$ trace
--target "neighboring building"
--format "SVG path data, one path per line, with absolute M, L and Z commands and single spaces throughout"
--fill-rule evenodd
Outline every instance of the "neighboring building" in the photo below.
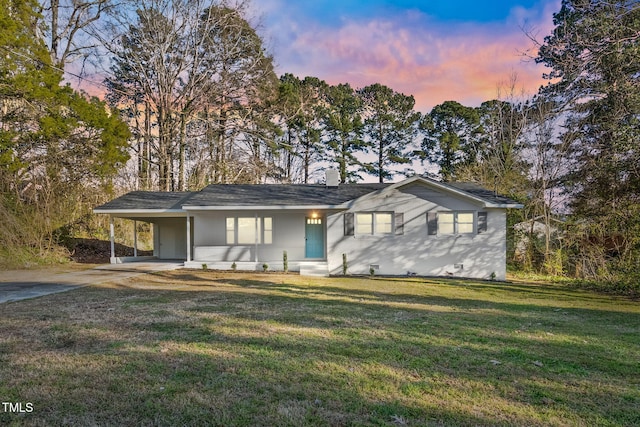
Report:
M 545 239 L 548 238 L 551 246 L 555 248 L 562 242 L 563 238 L 562 230 L 564 229 L 565 222 L 552 216 L 547 223 L 542 215 L 529 220 L 517 223 L 513 225 L 515 245 L 514 250 L 514 258 L 516 261 L 523 262 L 529 257 L 540 257 L 540 261 L 544 261 L 545 243 Z M 532 248 L 536 249 L 532 253 Z
M 381 275 L 457 276 L 504 280 L 506 272 L 506 209 L 523 207 L 516 202 L 470 183 L 443 183 L 417 176 L 394 184 L 338 184 L 335 175 L 327 174 L 328 185 L 276 184 L 246 185 L 210 185 L 197 192 L 130 192 L 93 210 L 114 217 L 153 223 L 154 237 L 154 255 L 160 259 L 183 259 L 187 268 L 231 269 L 232 265 L 239 270 L 262 270 L 265 264 L 269 270 L 283 270 L 283 252 L 287 253 L 289 270 L 307 274 L 342 274 L 345 257 L 348 274 L 370 274 L 371 270 Z M 111 263 L 127 261 L 116 257 L 112 250 Z

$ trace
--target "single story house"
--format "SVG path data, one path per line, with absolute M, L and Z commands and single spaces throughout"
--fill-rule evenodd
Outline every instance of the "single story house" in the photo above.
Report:
M 113 217 L 153 223 L 154 254 L 157 259 L 181 259 L 187 268 L 262 270 L 283 270 L 285 251 L 288 269 L 302 274 L 337 275 L 346 269 L 348 274 L 455 276 L 504 280 L 506 272 L 506 209 L 523 207 L 516 202 L 470 183 L 444 183 L 418 176 L 395 183 L 338 184 L 337 176 L 329 170 L 326 184 L 210 185 L 198 192 L 131 192 L 94 209 L 95 213 L 110 214 L 113 247 Z M 112 249 L 111 263 L 127 261 L 116 257 Z

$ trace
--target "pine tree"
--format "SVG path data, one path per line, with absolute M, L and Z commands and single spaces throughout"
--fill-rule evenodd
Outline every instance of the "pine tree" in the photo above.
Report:
M 414 157 L 414 139 L 417 134 L 420 113 L 414 111 L 415 101 L 413 97 L 396 92 L 390 88 L 377 83 L 358 90 L 363 103 L 365 121 L 364 126 L 368 151 L 375 155 L 377 160 L 364 165 L 365 172 L 377 177 L 380 183 L 393 177 L 396 173 L 391 168 L 396 166 L 410 164 Z
M 563 0 L 560 11 L 554 15 L 555 28 L 540 46 L 537 61 L 549 67 L 550 84 L 543 88 L 542 94 L 558 104 L 567 118 L 562 137 L 573 162 L 568 173 L 563 178 L 566 188 L 572 199 L 571 206 L 587 236 L 576 246 L 582 255 L 590 245 L 599 255 L 601 260 L 612 260 L 611 266 L 617 263 L 627 269 L 640 267 L 640 151 L 640 41 L 640 5 L 638 1 Z

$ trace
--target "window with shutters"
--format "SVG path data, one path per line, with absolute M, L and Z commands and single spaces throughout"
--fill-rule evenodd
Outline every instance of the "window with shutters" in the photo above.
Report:
M 431 212 L 427 213 L 427 227 L 429 235 L 458 235 L 465 234 L 482 233 L 487 231 L 487 212 L 478 212 L 478 216 L 477 227 L 475 223 L 475 214 L 472 212 L 454 212 Z
M 404 217 L 402 213 L 384 212 L 359 212 L 355 213 L 345 213 L 344 220 L 344 235 L 381 235 L 398 234 L 403 234 L 404 226 L 403 221 Z

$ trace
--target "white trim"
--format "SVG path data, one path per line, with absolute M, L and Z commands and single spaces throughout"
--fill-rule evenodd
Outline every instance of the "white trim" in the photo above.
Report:
M 256 205 L 245 205 L 207 206 L 191 206 L 185 205 L 181 207 L 186 211 L 258 211 L 281 210 L 345 210 L 350 207 L 346 204 L 334 205 Z
M 258 214 L 259 213 L 255 212 L 254 217 L 254 243 L 255 247 L 254 254 L 254 260 L 257 264 L 258 260 L 258 250 L 259 242 L 261 242 L 260 227 Z
M 137 220 L 135 220 L 133 221 L 134 231 L 134 257 L 136 257 L 138 256 L 137 231 Z
M 114 217 L 110 215 L 110 227 L 109 229 L 110 239 L 111 263 L 115 263 L 113 261 L 115 258 L 115 242 L 114 221 Z
M 190 262 L 191 260 L 191 225 L 190 215 L 187 212 L 186 219 L 186 242 L 187 246 L 186 251 L 186 262 Z
M 140 208 L 142 209 L 94 209 L 92 213 L 103 214 L 134 214 L 161 213 L 180 213 L 184 214 L 186 210 L 180 209 L 146 209 Z

